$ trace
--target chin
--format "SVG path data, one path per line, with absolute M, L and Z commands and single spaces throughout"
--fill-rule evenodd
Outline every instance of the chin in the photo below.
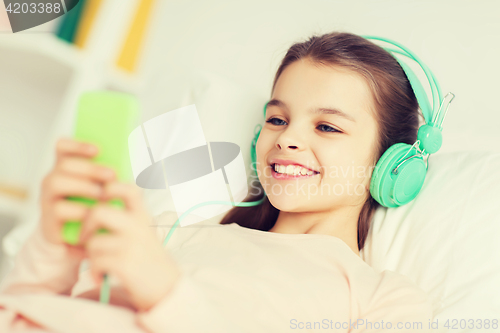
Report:
M 307 196 L 299 195 L 301 196 L 293 196 L 287 195 L 283 193 L 279 195 L 270 193 L 268 196 L 270 202 L 277 210 L 289 212 L 297 211 L 303 207 L 303 203 L 307 201 Z

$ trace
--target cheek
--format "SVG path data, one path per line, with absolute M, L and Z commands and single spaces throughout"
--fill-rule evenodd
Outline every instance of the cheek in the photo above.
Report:
M 324 177 L 323 181 L 333 184 L 358 184 L 365 183 L 369 177 L 370 166 L 367 165 L 365 160 L 356 155 L 350 155 L 335 159 L 329 159 L 327 166 L 323 166 L 321 171 L 325 171 Z
M 256 164 L 253 168 L 256 168 L 259 176 L 265 175 L 264 174 L 266 166 L 266 152 L 265 145 L 266 147 L 265 139 L 261 134 L 258 139 L 257 142 L 255 150 L 255 154 Z
M 257 163 L 258 164 L 254 167 L 259 167 L 261 163 L 264 158 L 263 154 L 262 153 L 262 146 L 260 138 L 259 139 L 257 142 L 255 149 L 255 159 Z
M 340 182 L 347 182 L 348 179 L 352 183 L 364 183 L 370 175 L 373 151 L 373 142 L 371 133 L 367 133 L 363 135 L 358 133 L 342 144 L 337 145 L 335 150 L 327 155 L 325 159 L 331 166 L 332 174 L 338 177 L 333 179 Z
M 255 150 L 256 152 L 256 157 L 257 161 L 261 167 L 264 167 L 266 162 L 266 155 L 269 151 L 271 147 L 270 144 L 270 138 L 261 132 L 261 133 L 257 141 Z

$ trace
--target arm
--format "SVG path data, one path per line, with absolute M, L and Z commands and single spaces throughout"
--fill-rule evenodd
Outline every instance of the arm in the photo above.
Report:
M 68 139 L 63 139 L 58 141 L 56 148 L 56 159 L 53 169 L 43 178 L 40 196 L 40 219 L 34 231 L 26 241 L 14 260 L 14 266 L 4 279 L 0 287 L 0 293 L 9 294 L 34 293 L 51 293 L 69 295 L 72 287 L 78 279 L 79 267 L 84 255 L 84 251 L 78 251 L 75 247 L 68 245 L 63 241 L 61 232 L 62 222 L 72 220 L 81 221 L 89 211 L 88 206 L 72 202 L 65 198 L 72 197 L 81 197 L 99 200 L 102 192 L 102 183 L 114 178 L 114 174 L 109 175 L 110 169 L 96 165 L 90 159 L 98 153 L 98 148 L 93 145 Z
M 428 295 L 415 284 L 407 277 L 385 269 L 381 274 L 382 278 L 376 286 L 375 291 L 371 293 L 362 291 L 369 297 L 365 298 L 366 306 L 361 307 L 361 312 L 358 320 L 352 319 L 358 323 L 357 328 L 350 327 L 349 333 L 365 333 L 384 332 L 388 331 L 395 332 L 443 332 L 442 330 L 432 329 L 429 326 L 433 319 L 432 304 Z
M 230 318 L 216 302 L 210 301 L 203 291 L 202 286 L 195 280 L 183 273 L 172 290 L 159 302 L 152 308 L 144 312 L 138 312 L 136 317 L 138 325 L 145 328 L 149 332 L 153 333 L 168 332 L 203 332 L 207 333 L 211 332 L 222 333 L 246 332 L 242 326 L 244 324 L 239 322 L 239 326 Z
M 54 244 L 47 241 L 44 237 L 39 224 L 16 256 L 14 262 L 14 266 L 11 271 L 7 274 L 0 285 L 0 294 L 46 293 L 51 293 L 69 295 L 72 287 L 78 279 L 79 267 L 82 257 L 79 255 L 69 251 L 68 246 L 61 244 Z
M 173 332 L 202 332 L 207 333 L 211 332 L 222 333 L 247 332 L 243 328 L 241 322 L 237 325 L 220 303 L 220 299 L 211 299 L 200 282 L 189 275 L 181 267 L 181 275 L 167 295 L 147 311 L 138 311 L 136 317 L 137 324 L 148 332 L 154 333 Z M 158 240 L 163 243 L 171 227 L 178 219 L 176 211 L 166 211 L 153 218 L 153 223 Z M 200 231 L 200 228 L 178 226 L 164 249 L 169 252 L 174 252 L 193 235 Z

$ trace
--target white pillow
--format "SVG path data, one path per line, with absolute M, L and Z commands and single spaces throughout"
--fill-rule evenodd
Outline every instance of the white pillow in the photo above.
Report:
M 418 196 L 409 204 L 395 208 L 379 207 L 374 216 L 366 244 L 360 255 L 366 262 L 377 270 L 389 269 L 408 276 L 431 296 L 433 301 L 435 318 L 439 321 L 440 328 L 448 319 L 449 329 L 455 332 L 473 332 L 485 330 L 487 319 L 491 330 L 493 319 L 500 320 L 500 215 L 498 211 L 500 200 L 500 153 L 483 151 L 461 151 L 430 155 L 427 175 L 422 189 Z

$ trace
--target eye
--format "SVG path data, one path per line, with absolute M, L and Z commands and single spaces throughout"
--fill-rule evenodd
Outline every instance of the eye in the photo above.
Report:
M 318 128 L 324 128 L 328 129 L 323 132 L 337 132 L 341 133 L 342 132 L 330 126 L 323 124 L 321 125 L 319 125 Z
M 284 121 L 278 118 L 272 117 L 266 121 L 266 123 L 270 123 L 274 125 L 279 125 L 274 122 L 272 121 L 275 120 L 281 121 L 285 122 Z
M 324 129 L 320 131 L 324 132 L 329 132 L 336 133 L 334 132 L 342 133 L 342 132 L 330 126 L 323 124 L 322 124 L 317 127 Z M 286 122 L 278 118 L 272 117 L 266 121 L 266 123 L 270 123 L 277 126 L 280 126 L 281 124 L 274 122 L 276 121 L 274 120 L 279 121 L 286 123 Z

